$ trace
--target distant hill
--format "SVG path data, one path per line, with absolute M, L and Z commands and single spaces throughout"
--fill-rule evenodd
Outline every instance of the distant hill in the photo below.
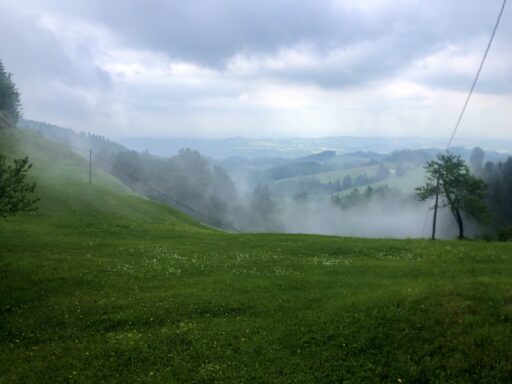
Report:
M 110 140 L 106 137 L 83 132 L 77 132 L 68 128 L 64 128 L 56 125 L 30 120 L 23 119 L 18 122 L 18 127 L 21 129 L 36 131 L 49 140 L 58 142 L 68 146 L 72 146 L 78 149 L 91 150 L 95 152 L 105 151 L 110 152 L 116 152 L 128 149 L 121 145 Z
M 229 234 L 209 229 L 169 207 L 138 197 L 112 177 L 95 169 L 92 185 L 88 183 L 88 165 L 79 155 L 31 130 L 1 129 L 0 151 L 11 158 L 29 155 L 34 165 L 29 177 L 37 183 L 37 195 L 41 198 L 40 211 L 0 220 L 0 349 L 3 353 L 0 383 L 117 383 L 140 382 L 169 383 L 294 383 L 383 382 L 506 383 L 512 374 L 512 351 L 510 344 L 512 265 L 512 244 L 477 241 L 442 241 L 374 239 L 296 234 Z M 387 215 L 381 224 L 359 214 L 348 226 L 362 219 L 366 229 L 381 226 L 392 232 L 397 217 Z M 351 219 L 341 214 L 327 224 L 333 226 Z M 297 222 L 306 219 L 310 211 L 295 212 Z M 323 216 L 311 225 L 325 222 Z
M 297 162 L 323 162 L 331 160 L 336 156 L 336 151 L 322 151 L 322 152 L 315 154 L 295 159 L 294 161 Z
M 137 195 L 117 179 L 94 167 L 92 177 L 93 183 L 89 185 L 89 164 L 81 157 L 62 145 L 45 139 L 40 133 L 27 130 L 12 129 L 8 130 L 0 130 L 0 152 L 8 158 L 28 157 L 33 166 L 29 174 L 30 180 L 37 182 L 36 194 L 40 199 L 38 212 L 28 215 L 36 221 L 44 217 L 47 222 L 55 222 L 58 228 L 65 228 L 73 225 L 80 220 L 110 223 L 109 225 L 127 225 L 135 220 L 141 223 L 159 223 L 178 228 L 183 228 L 188 231 L 204 228 L 188 216 L 166 205 L 159 204 Z
M 132 149 L 141 152 L 146 150 L 155 155 L 166 157 L 177 154 L 181 149 L 188 148 L 198 151 L 202 155 L 227 168 L 243 166 L 244 167 L 266 168 L 301 162 L 326 162 L 348 166 L 359 166 L 370 161 L 408 161 L 418 164 L 422 164 L 443 150 L 443 140 L 419 138 L 345 137 L 336 137 L 312 139 L 293 138 L 287 139 L 254 139 L 240 138 L 218 139 L 127 138 L 114 141 L 104 136 L 83 132 L 79 132 L 52 124 L 25 119 L 21 119 L 18 124 L 19 128 L 37 131 L 47 138 L 64 144 L 98 152 L 102 151 L 115 152 Z M 468 160 L 474 147 L 479 146 L 486 151 L 486 161 L 504 161 L 512 152 L 512 140 L 482 140 L 458 139 L 461 145 L 451 148 L 450 150 Z
M 130 149 L 141 151 L 147 150 L 154 155 L 167 156 L 175 154 L 182 148 L 190 148 L 198 151 L 205 156 L 220 159 L 236 156 L 250 159 L 265 158 L 282 158 L 293 159 L 316 154 L 325 151 L 335 151 L 339 154 L 353 153 L 358 151 L 388 154 L 394 151 L 406 149 L 414 150 L 426 148 L 445 148 L 447 138 L 395 137 L 364 137 L 340 136 L 338 137 L 314 138 L 261 138 L 255 139 L 247 138 L 207 139 L 179 138 L 149 138 L 145 137 L 123 138 L 118 139 L 118 142 Z M 456 145 L 470 150 L 476 146 L 480 146 L 487 151 L 494 151 L 504 153 L 512 153 L 512 140 L 495 139 L 491 138 L 471 139 L 457 137 L 455 141 Z
M 210 165 L 217 165 L 227 170 L 224 186 L 220 189 L 219 174 L 207 172 L 201 177 L 197 170 L 188 172 L 167 159 L 152 158 L 148 153 L 138 155 L 121 145 L 101 136 L 80 132 L 50 124 L 27 120 L 21 120 L 18 125 L 25 132 L 36 132 L 52 141 L 64 144 L 88 160 L 89 148 L 97 154 L 104 151 L 104 156 L 110 163 L 115 164 L 114 168 L 101 162 L 102 169 L 117 177 L 133 190 L 158 201 L 163 201 L 161 196 L 148 190 L 132 180 L 115 171 L 115 167 L 129 170 L 130 174 L 147 184 L 156 185 L 160 190 L 167 191 L 173 196 L 193 207 L 199 208 L 220 222 L 231 221 L 234 208 L 228 204 L 234 204 L 234 199 L 225 199 L 227 195 L 236 196 L 236 191 L 231 179 L 247 190 L 255 189 L 259 185 L 269 185 L 272 191 L 283 197 L 311 195 L 320 198 L 334 194 L 343 195 L 349 193 L 355 188 L 377 187 L 385 184 L 407 194 L 413 193 L 415 187 L 422 183 L 424 176 L 423 165 L 444 150 L 439 148 L 407 149 L 398 149 L 386 154 L 368 150 L 361 150 L 345 153 L 339 153 L 333 150 L 323 150 L 309 155 L 292 158 L 284 157 L 269 157 L 253 158 L 234 155 L 221 160 L 209 157 Z M 505 161 L 508 154 L 493 151 L 485 151 L 485 161 Z M 467 161 L 471 157 L 472 148 L 454 147 L 450 150 L 460 155 Z M 234 146 L 250 143 L 248 139 L 227 140 Z M 202 180 L 208 180 L 208 188 L 200 184 Z M 224 189 L 227 185 L 233 193 L 228 195 Z M 289 143 L 299 143 L 294 139 L 290 139 Z M 310 142 L 319 144 L 323 139 Z M 194 216 L 194 211 L 184 211 Z M 285 144 L 285 138 L 278 141 Z M 203 144 L 212 141 L 202 140 Z M 170 174 L 163 169 L 172 170 Z
M 87 184 L 87 165 L 79 156 L 60 145 L 46 141 L 37 131 L 0 130 L 0 150 L 13 158 L 28 154 L 35 165 L 30 174 L 37 184 L 41 210 L 0 220 L 0 349 L 3 353 L 0 383 L 118 383 L 141 382 L 168 383 L 297 383 L 380 382 L 474 382 L 505 383 L 512 373 L 510 339 L 512 268 L 512 244 L 476 241 L 442 241 L 373 239 L 295 234 L 228 234 L 206 228 L 171 208 L 137 197 L 108 175 L 95 171 L 93 185 Z M 388 217 L 383 225 L 392 230 L 396 217 Z M 297 212 L 296 221 L 304 220 L 307 212 Z M 340 215 L 335 222 L 346 222 L 347 217 Z M 358 216 L 370 227 L 376 224 Z

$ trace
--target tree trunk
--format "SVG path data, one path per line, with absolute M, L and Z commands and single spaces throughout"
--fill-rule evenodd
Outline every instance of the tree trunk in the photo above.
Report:
M 435 240 L 436 229 L 437 215 L 439 199 L 439 190 L 440 178 L 438 175 L 436 185 L 436 191 L 434 209 L 433 218 L 432 231 L 432 235 L 431 240 Z
M 458 226 L 459 232 L 458 239 L 460 240 L 464 239 L 464 227 L 462 217 L 459 210 L 455 208 L 454 207 L 451 211 L 455 219 Z
M 463 240 L 464 238 L 464 228 L 463 221 L 461 215 L 459 211 L 456 212 L 457 216 L 457 221 L 459 228 L 459 234 L 458 238 L 459 240 Z
M 445 195 L 447 199 L 450 206 L 450 209 L 457 223 L 459 230 L 459 234 L 458 239 L 460 240 L 464 239 L 464 229 L 463 222 L 458 205 L 455 204 L 454 201 L 448 192 L 445 186 L 444 191 L 445 189 Z

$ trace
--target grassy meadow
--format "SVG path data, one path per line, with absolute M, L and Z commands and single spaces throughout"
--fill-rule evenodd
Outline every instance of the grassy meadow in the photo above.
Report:
M 2 130 L 0 134 L 0 150 L 13 158 L 29 152 L 34 165 L 31 176 L 38 184 L 39 212 L 0 219 L 0 383 L 437 383 L 507 383 L 512 377 L 512 243 L 343 238 L 322 236 L 267 234 L 228 234 L 206 227 L 173 209 L 136 196 L 115 179 L 95 170 L 93 186 L 88 184 L 88 164 L 79 156 L 27 132 Z

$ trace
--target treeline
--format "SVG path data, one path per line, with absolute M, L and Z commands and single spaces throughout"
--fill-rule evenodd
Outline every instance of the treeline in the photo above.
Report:
M 486 185 L 483 202 L 487 211 L 478 221 L 472 220 L 472 224 L 476 224 L 487 239 L 497 239 L 501 241 L 512 241 L 512 156 L 504 161 L 493 162 L 489 161 L 484 164 L 485 152 L 477 147 L 472 151 L 469 161 L 473 174 L 484 181 Z M 367 206 L 371 203 L 384 204 L 395 207 L 412 203 L 415 196 L 403 193 L 384 184 L 378 187 L 368 187 L 360 189 L 356 188 L 344 196 L 333 195 L 331 199 L 334 204 L 345 210 Z
M 147 152 L 132 151 L 102 136 L 82 132 L 78 133 L 72 130 L 50 124 L 21 119 L 18 126 L 23 129 L 30 129 L 38 132 L 50 140 L 64 144 L 88 159 L 90 148 L 93 152 L 93 163 L 120 180 L 131 189 L 153 200 L 169 204 L 206 224 L 229 230 L 234 226 L 245 231 L 277 231 L 281 228 L 276 224 L 275 215 L 279 210 L 267 186 L 258 184 L 242 194 L 238 191 L 231 178 L 223 168 L 212 164 L 197 152 L 189 149 L 182 149 L 177 155 L 166 158 L 151 155 Z M 161 192 L 173 199 L 174 201 L 155 191 Z
M 354 168 L 354 166 L 350 166 L 310 161 L 312 162 L 296 162 L 275 167 L 268 169 L 265 173 L 268 179 L 275 181 L 302 176 L 308 176 L 322 173 Z M 374 178 L 379 180 L 356 182 L 360 185 L 364 185 L 376 181 L 381 180 L 389 176 L 390 174 L 389 170 L 382 164 L 375 160 L 370 161 L 358 164 L 355 166 L 370 166 L 380 164 L 380 166 Z M 359 176 L 363 177 L 366 175 L 361 175 Z
M 105 151 L 114 152 L 128 150 L 121 145 L 110 140 L 104 136 L 83 132 L 78 133 L 70 129 L 61 127 L 43 122 L 21 119 L 18 123 L 19 128 L 37 131 L 47 139 L 61 143 L 76 150 L 77 149 L 91 150 L 95 152 Z
M 7 72 L 1 60 L 0 63 L 0 111 L 6 114 L 11 121 L 11 122 L 15 123 L 21 118 L 22 114 L 22 106 L 19 92 L 17 88 L 12 80 L 12 74 Z
M 493 228 L 497 233 L 500 240 L 512 240 L 512 158 L 509 157 L 505 162 L 487 162 L 484 167 L 480 170 L 479 174 L 487 185 L 487 191 L 485 201 L 487 207 L 490 213 L 492 220 L 491 224 Z
M 238 229 L 244 231 L 277 231 L 281 229 L 277 220 L 278 206 L 267 185 L 259 185 L 241 195 L 230 177 L 223 168 L 213 165 L 196 151 L 189 149 L 181 149 L 177 155 L 166 158 L 151 155 L 147 152 L 140 153 L 135 151 L 102 152 L 96 158 L 99 165 L 106 171 L 116 177 L 134 191 L 154 200 L 169 204 L 206 224 L 227 230 Z
M 111 141 L 103 136 L 82 132 L 78 133 L 69 129 L 46 123 L 22 119 L 18 124 L 19 128 L 33 130 L 39 133 L 49 140 L 61 143 L 88 159 L 89 149 L 93 151 L 93 163 L 119 179 L 132 190 L 153 200 L 169 204 L 207 224 L 228 229 L 233 209 L 232 205 L 236 200 L 236 191 L 232 181 L 222 168 L 212 165 L 197 152 L 189 150 L 181 150 L 178 155 L 168 158 L 153 156 L 146 152 L 139 153 L 135 151 L 131 151 L 119 144 Z M 162 192 L 184 205 L 175 203 L 156 191 Z M 189 205 L 192 209 L 184 207 Z
M 387 206 L 391 205 L 396 206 L 406 203 L 412 203 L 416 200 L 412 194 L 405 194 L 395 188 L 391 188 L 386 184 L 384 184 L 376 187 L 368 186 L 362 191 L 357 188 L 353 190 L 348 194 L 343 196 L 335 195 L 331 196 L 331 200 L 334 204 L 343 209 L 360 208 L 365 206 L 372 202 L 377 202 L 383 206 Z
M 272 168 L 267 171 L 268 177 L 273 180 L 277 180 L 286 179 L 299 176 L 306 176 L 315 174 L 320 173 L 332 171 L 339 169 L 340 168 L 334 165 L 311 161 L 312 162 L 300 162 L 288 164 L 277 167 Z
M 36 204 L 40 199 L 33 195 L 36 187 L 35 183 L 26 181 L 27 174 L 32 166 L 27 157 L 16 159 L 8 159 L 0 152 L 0 217 L 6 217 L 11 215 L 15 215 L 20 212 L 29 212 L 37 210 Z M 0 129 L 7 129 L 14 128 L 17 122 L 22 117 L 22 107 L 20 94 L 16 86 L 12 80 L 12 75 L 6 71 L 2 61 L 0 61 Z
M 305 196 L 310 195 L 328 195 L 333 194 L 353 188 L 360 187 L 364 187 L 377 182 L 383 181 L 391 176 L 391 171 L 385 165 L 380 164 L 375 174 L 372 177 L 364 173 L 352 176 L 347 174 L 341 181 L 338 179 L 333 181 L 323 182 L 314 177 L 307 177 L 289 180 L 284 180 L 275 184 L 273 189 L 281 195 Z M 405 174 L 405 169 L 402 173 L 397 171 L 397 175 L 402 176 Z
M 231 224 L 230 219 L 233 208 L 232 203 L 237 201 L 237 194 L 236 189 L 231 179 L 223 169 L 217 166 L 213 166 L 197 152 L 189 149 L 181 149 L 178 155 L 166 158 L 157 157 L 145 152 L 139 153 L 135 151 L 103 152 L 98 157 L 100 165 L 107 171 L 119 179 L 133 190 L 154 200 L 170 204 L 209 225 L 220 227 Z M 173 201 L 159 192 L 163 193 L 171 197 Z M 188 206 L 194 209 L 187 209 L 184 205 Z

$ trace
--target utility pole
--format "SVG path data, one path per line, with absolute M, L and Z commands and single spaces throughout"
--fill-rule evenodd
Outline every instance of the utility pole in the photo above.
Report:
M 92 150 L 89 150 L 89 184 L 92 184 L 92 152 L 93 154 Z

